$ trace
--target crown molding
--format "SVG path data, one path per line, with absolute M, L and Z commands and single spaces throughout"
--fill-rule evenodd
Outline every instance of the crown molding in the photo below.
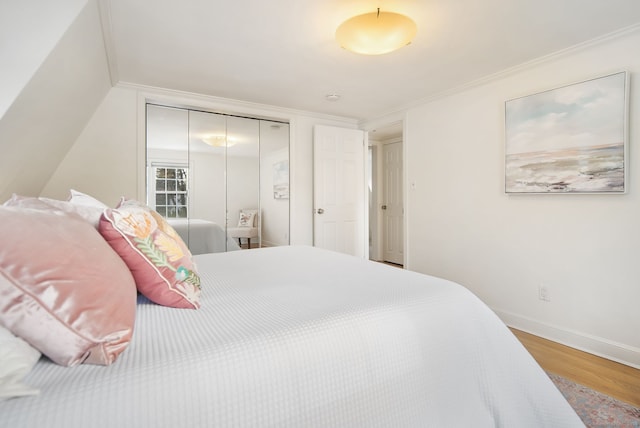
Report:
M 97 0 L 98 8 L 101 24 L 104 46 L 107 59 L 109 73 L 112 86 L 115 86 L 119 80 L 119 76 L 117 62 L 117 55 L 115 45 L 113 38 L 111 11 L 110 0 Z
M 582 51 L 640 32 L 640 23 L 638 23 L 601 36 L 537 58 L 463 84 L 408 103 L 383 115 L 373 118 L 360 121 L 358 125 L 377 122 L 384 122 L 406 113 L 409 109 L 417 107 L 481 86 L 503 79 L 509 76 L 529 70 L 554 61 L 574 55 Z
M 305 116 L 334 122 L 343 123 L 352 127 L 358 124 L 357 119 L 348 117 L 335 116 L 322 113 L 300 110 L 240 100 L 225 98 L 202 94 L 171 89 L 156 87 L 121 81 L 116 83 L 116 87 L 138 91 L 149 100 L 161 103 L 169 102 L 177 107 L 195 107 L 204 108 L 213 112 L 242 115 L 247 114 L 257 118 L 289 120 L 295 116 Z

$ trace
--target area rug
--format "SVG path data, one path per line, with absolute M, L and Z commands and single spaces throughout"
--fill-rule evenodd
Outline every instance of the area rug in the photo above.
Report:
M 554 374 L 548 373 L 549 376 L 588 428 L 640 428 L 640 409 L 579 384 L 560 376 Z

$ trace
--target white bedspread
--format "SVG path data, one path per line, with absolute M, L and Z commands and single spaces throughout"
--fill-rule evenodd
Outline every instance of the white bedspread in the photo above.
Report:
M 278 247 L 265 249 L 203 255 L 196 258 L 203 280 L 203 300 L 201 310 L 171 309 L 140 301 L 133 343 L 113 366 L 58 367 L 43 358 L 25 382 L 42 390 L 39 396 L 0 402 L 0 425 L 10 427 L 465 427 L 575 427 L 584 426 L 557 389 L 501 321 L 469 291 L 454 283 L 311 247 Z
M 200 219 L 169 219 L 168 222 L 176 231 L 187 245 L 193 255 L 241 250 L 238 244 L 231 238 L 226 237 L 224 229 L 216 223 Z

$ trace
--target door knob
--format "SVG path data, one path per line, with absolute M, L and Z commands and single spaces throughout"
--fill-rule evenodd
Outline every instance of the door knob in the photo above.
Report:
M 386 210 L 387 209 L 387 205 L 382 205 L 381 208 L 382 210 Z
M 319 208 L 316 210 L 317 214 L 322 214 L 324 213 L 324 209 L 320 208 Z

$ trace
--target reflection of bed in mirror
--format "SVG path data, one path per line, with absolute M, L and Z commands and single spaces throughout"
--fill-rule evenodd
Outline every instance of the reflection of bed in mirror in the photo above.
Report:
M 240 250 L 240 246 L 231 238 L 226 238 L 224 229 L 216 223 L 210 221 L 199 219 L 168 219 L 169 224 L 173 227 L 187 245 L 193 255 L 211 253 Z

